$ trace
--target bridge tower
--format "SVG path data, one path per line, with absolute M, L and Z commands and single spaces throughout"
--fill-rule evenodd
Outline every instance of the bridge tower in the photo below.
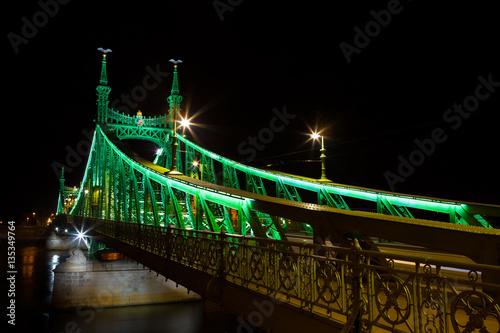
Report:
M 172 152 L 172 164 L 169 173 L 172 174 L 181 174 L 177 169 L 177 149 L 178 145 L 177 140 L 177 119 L 181 110 L 181 106 L 180 105 L 183 99 L 183 98 L 180 94 L 178 79 L 177 64 L 183 61 L 179 60 L 175 60 L 171 59 L 170 61 L 174 63 L 174 70 L 172 87 L 170 96 L 167 99 L 170 107 L 169 112 L 170 118 L 173 125 L 173 131 L 171 148 Z
M 106 52 L 103 52 L 102 65 L 101 69 L 100 82 L 96 89 L 98 98 L 97 97 L 98 120 L 99 123 L 103 123 L 107 121 L 108 104 L 109 102 L 108 97 L 110 93 L 111 89 L 108 85 L 107 75 L 106 60 Z
M 60 183 L 59 196 L 57 210 L 57 214 L 65 214 L 63 207 L 64 205 L 64 186 L 65 181 L 64 176 L 64 167 L 62 167 L 61 172 Z
M 179 86 L 178 81 L 177 62 L 179 62 L 179 59 L 178 61 L 174 61 L 174 67 L 173 80 L 171 92 L 170 96 L 167 99 L 168 102 L 170 107 L 169 110 L 170 115 L 173 121 L 174 118 L 181 109 L 180 105 L 183 99 L 183 98 L 180 94 Z

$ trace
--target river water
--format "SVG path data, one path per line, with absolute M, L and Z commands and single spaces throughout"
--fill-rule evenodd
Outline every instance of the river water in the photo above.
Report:
M 15 327 L 9 324 L 8 309 L 2 311 L 2 322 L 0 327 L 8 327 L 7 332 L 24 332 L 81 333 L 90 332 L 95 333 L 104 332 L 108 333 L 159 332 L 237 332 L 238 322 L 234 316 L 224 311 L 212 310 L 204 305 L 204 301 L 184 302 L 165 304 L 92 309 L 63 311 L 59 311 L 50 307 L 53 284 L 53 269 L 60 263 L 65 261 L 69 256 L 68 251 L 60 251 L 46 250 L 44 242 L 25 241 L 16 243 L 16 270 L 15 297 L 7 297 L 10 287 L 7 279 L 9 276 L 7 266 L 7 245 L 5 239 L 0 239 L 0 260 L 2 271 L 2 292 L 7 299 L 3 303 L 2 309 L 6 309 L 11 299 L 15 299 Z

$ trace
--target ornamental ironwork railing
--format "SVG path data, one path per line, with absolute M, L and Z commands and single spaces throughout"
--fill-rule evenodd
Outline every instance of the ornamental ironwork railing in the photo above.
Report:
M 108 109 L 106 116 L 107 117 L 106 121 L 112 124 L 114 123 L 126 125 L 138 125 L 138 119 L 142 119 L 141 126 L 152 127 L 161 127 L 166 128 L 169 123 L 169 116 L 167 115 L 158 116 L 150 117 L 139 117 L 135 115 L 129 115 L 116 111 L 112 109 Z
M 284 303 L 343 324 L 345 333 L 354 328 L 357 332 L 500 332 L 500 281 L 493 278 L 500 276 L 500 267 L 471 263 L 466 263 L 390 253 L 361 250 L 356 240 L 351 248 L 283 241 L 230 234 L 165 227 L 87 218 L 85 224 L 94 224 L 93 231 L 118 240 L 170 260 L 219 277 L 225 283 L 232 283 L 269 296 L 275 304 Z

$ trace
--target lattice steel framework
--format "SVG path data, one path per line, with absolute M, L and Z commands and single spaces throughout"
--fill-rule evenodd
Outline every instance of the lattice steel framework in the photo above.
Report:
M 212 275 L 243 287 L 253 286 L 269 296 L 305 311 L 345 323 L 345 331 L 356 324 L 359 332 L 372 332 L 376 329 L 387 332 L 468 332 L 475 328 L 483 331 L 500 326 L 499 266 L 500 246 L 500 230 L 492 229 L 487 217 L 500 217 L 500 206 L 471 203 L 408 195 L 325 182 L 314 179 L 254 168 L 223 157 L 199 146 L 182 136 L 176 136 L 180 142 L 179 149 L 172 149 L 173 128 L 167 115 L 153 118 L 120 114 L 108 107 L 109 88 L 104 53 L 97 101 L 98 119 L 86 169 L 71 216 L 91 217 L 95 232 Z M 362 249 L 359 245 L 369 243 L 370 236 L 390 239 L 465 255 L 482 264 L 462 264 L 413 258 L 365 250 L 374 248 L 372 243 Z M 154 142 L 161 147 L 153 163 L 138 156 L 124 143 L 124 139 L 139 139 Z M 466 270 L 467 278 L 460 281 L 463 290 L 458 290 L 455 283 L 443 273 L 445 266 Z M 312 236 L 322 244 L 287 243 L 286 237 L 293 232 Z M 181 103 L 176 67 L 170 104 L 178 111 Z M 446 215 L 446 223 L 418 218 L 420 212 Z M 351 203 L 372 208 L 374 212 L 353 211 Z M 168 174 L 175 159 L 180 175 Z M 326 238 L 342 246 L 331 247 L 323 245 Z M 403 267 L 395 262 L 410 261 L 410 267 Z M 61 177 L 61 192 L 64 181 Z
M 108 85 L 105 53 L 103 55 L 100 81 L 97 90 L 98 123 L 86 172 L 73 213 L 146 224 L 165 225 L 172 223 L 177 226 L 197 229 L 204 228 L 215 231 L 224 226 L 228 231 L 238 229 L 240 234 L 254 233 L 251 220 L 261 225 L 270 238 L 282 239 L 285 232 L 301 232 L 307 235 L 313 235 L 311 225 L 303 221 L 281 220 L 267 214 L 245 211 L 244 218 L 234 212 L 243 210 L 244 205 L 231 206 L 223 199 L 212 201 L 205 198 L 212 196 L 211 192 L 200 188 L 192 189 L 165 175 L 172 165 L 172 123 L 168 115 L 151 117 L 124 115 L 108 107 L 108 97 L 111 89 Z M 422 212 L 441 213 L 451 223 L 492 228 L 486 216 L 500 217 L 500 206 L 470 203 L 414 196 L 324 182 L 313 179 L 250 167 L 214 153 L 197 145 L 183 136 L 177 135 L 181 146 L 176 151 L 177 169 L 188 177 L 234 189 L 242 189 L 260 195 L 270 195 L 299 203 L 305 198 L 316 198 L 313 203 L 350 211 L 349 201 L 355 200 L 356 204 L 368 207 L 382 214 L 411 218 Z M 140 139 L 156 143 L 161 149 L 154 162 L 140 161 L 119 141 L 126 139 Z M 180 110 L 182 99 L 179 88 L 176 64 L 172 87 L 168 101 L 171 105 L 170 110 Z

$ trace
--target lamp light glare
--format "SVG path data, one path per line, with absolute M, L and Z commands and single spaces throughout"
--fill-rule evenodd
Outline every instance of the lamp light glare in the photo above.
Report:
M 311 138 L 315 140 L 318 139 L 319 139 L 320 135 L 319 134 L 315 132 L 316 133 L 312 133 L 311 136 Z
M 190 121 L 187 119 L 181 119 L 180 124 L 181 126 L 185 128 L 190 126 Z

